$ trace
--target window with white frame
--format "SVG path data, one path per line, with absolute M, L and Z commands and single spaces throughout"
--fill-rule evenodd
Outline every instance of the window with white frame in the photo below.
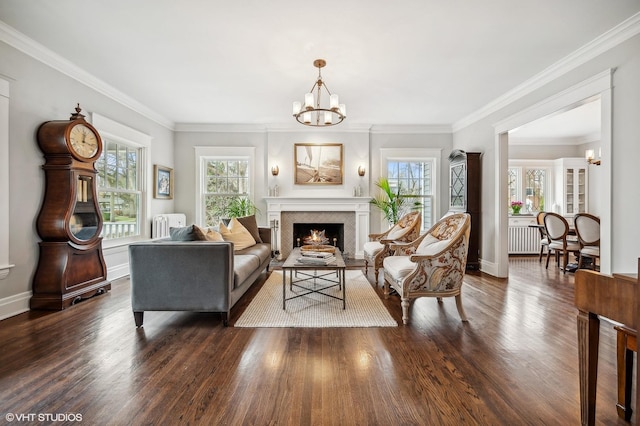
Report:
M 142 189 L 141 191 L 138 169 L 139 170 L 140 148 L 131 147 L 123 143 L 105 139 L 103 143 L 103 152 L 95 164 L 98 171 L 98 199 L 103 219 L 102 237 L 106 240 L 113 239 L 135 237 L 140 235 Z
M 103 150 L 95 165 L 98 172 L 97 179 L 98 201 L 103 218 L 103 226 L 101 234 L 106 245 L 124 243 L 130 240 L 147 236 L 145 230 L 142 226 L 145 216 L 147 195 L 144 189 L 145 178 L 148 168 L 146 151 L 150 148 L 151 137 L 136 130 L 107 118 L 94 113 L 92 117 L 92 123 L 100 133 L 103 144 Z
M 533 213 L 545 210 L 545 197 L 548 192 L 547 188 L 550 172 L 549 167 L 542 167 L 535 165 L 524 165 L 520 166 L 510 166 L 508 169 L 508 207 L 510 207 L 512 202 L 522 201 L 522 213 Z
M 435 221 L 434 215 L 436 211 L 436 200 L 435 196 L 438 192 L 437 170 L 440 156 L 440 150 L 424 150 L 382 149 L 382 155 L 385 172 L 391 188 L 395 193 L 400 187 L 400 193 L 411 197 L 411 201 L 418 201 L 421 205 L 423 230 L 429 229 Z
M 217 226 L 223 218 L 228 218 L 228 207 L 230 202 L 235 199 L 244 199 L 252 201 L 253 193 L 253 184 L 252 180 L 254 159 L 254 148 L 217 148 L 213 149 L 205 147 L 196 148 L 196 160 L 199 165 L 198 170 L 198 192 L 199 192 L 196 221 L 203 226 Z

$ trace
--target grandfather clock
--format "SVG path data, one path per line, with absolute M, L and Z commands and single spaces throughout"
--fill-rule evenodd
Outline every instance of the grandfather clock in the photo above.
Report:
M 477 152 L 467 152 L 460 150 L 455 150 L 449 155 L 450 165 L 450 174 L 449 211 L 469 213 L 471 218 L 471 226 L 469 244 L 469 248 L 467 258 L 467 269 L 479 270 L 480 264 L 481 208 L 481 153 Z
M 82 300 L 110 290 L 111 284 L 106 278 L 106 265 L 103 257 L 101 232 L 103 222 L 97 198 L 95 162 L 102 152 L 102 141 L 96 129 L 85 121 L 78 104 L 69 120 L 46 121 L 37 130 L 37 141 L 45 159 L 44 169 L 46 182 L 43 201 L 36 223 L 38 236 L 43 240 L 39 243 L 39 260 L 33 283 L 33 295 L 30 301 L 31 309 L 61 310 Z

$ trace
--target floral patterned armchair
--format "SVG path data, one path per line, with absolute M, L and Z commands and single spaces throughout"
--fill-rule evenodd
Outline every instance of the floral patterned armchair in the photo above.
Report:
M 399 219 L 398 223 L 384 233 L 376 234 L 369 234 L 369 242 L 364 243 L 365 276 L 367 274 L 369 262 L 373 263 L 376 286 L 378 284 L 379 270 L 382 267 L 384 258 L 392 254 L 388 247 L 390 243 L 397 242 L 409 242 L 414 240 L 418 237 L 420 233 L 422 217 L 420 211 L 415 211 L 405 215 Z
M 466 268 L 470 228 L 470 215 L 466 213 L 457 213 L 442 217 L 429 231 L 410 243 L 390 244 L 388 249 L 395 254 L 384 259 L 383 263 L 385 284 L 384 289 L 385 298 L 389 297 L 390 287 L 395 289 L 401 297 L 402 319 L 404 324 L 409 323 L 409 309 L 411 300 L 420 297 L 437 297 L 440 303 L 442 297 L 455 297 L 457 309 L 462 321 L 468 321 L 461 302 L 461 288 Z

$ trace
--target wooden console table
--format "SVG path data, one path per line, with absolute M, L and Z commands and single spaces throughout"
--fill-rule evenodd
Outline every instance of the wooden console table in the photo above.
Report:
M 637 308 L 638 292 L 638 275 L 622 274 L 605 275 L 592 271 L 580 269 L 575 273 L 575 305 L 579 311 L 577 321 L 579 361 L 581 420 L 582 425 L 595 425 L 596 389 L 598 358 L 599 330 L 599 316 L 605 317 L 634 329 L 638 329 L 639 315 Z M 640 391 L 635 406 L 640 402 Z

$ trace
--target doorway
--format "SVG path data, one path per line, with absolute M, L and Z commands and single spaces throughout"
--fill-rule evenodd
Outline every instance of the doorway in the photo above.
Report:
M 611 152 L 612 80 L 613 70 L 609 69 L 556 95 L 515 114 L 500 122 L 495 127 L 496 170 L 498 171 L 496 178 L 496 204 L 495 225 L 497 232 L 495 249 L 496 275 L 500 277 L 508 277 L 508 213 L 506 208 L 508 197 L 508 180 L 507 176 L 509 153 L 509 133 L 527 124 L 545 117 L 550 117 L 572 109 L 589 101 L 600 99 L 600 127 L 601 131 L 600 148 L 602 163 L 599 173 L 601 225 L 601 273 L 611 273 L 611 260 L 613 255 L 611 248 L 611 211 L 612 199 L 611 176 Z

